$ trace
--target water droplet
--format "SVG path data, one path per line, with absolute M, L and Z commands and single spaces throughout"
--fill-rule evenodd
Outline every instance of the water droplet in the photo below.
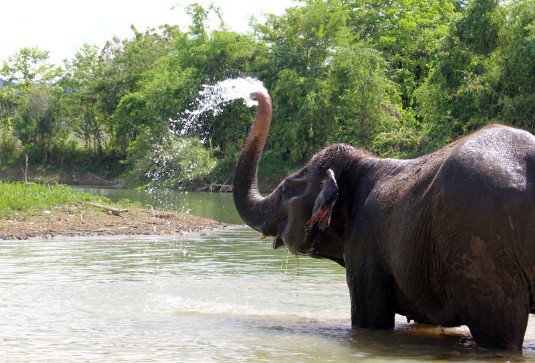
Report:
M 252 77 L 228 79 L 211 85 L 204 84 L 199 92 L 199 96 L 193 104 L 191 110 L 187 110 L 181 114 L 177 120 L 170 120 L 169 131 L 165 137 L 156 141 L 150 159 L 152 167 L 145 175 L 152 183 L 146 190 L 155 198 L 160 201 L 160 194 L 166 198 L 165 186 L 175 188 L 179 186 L 166 181 L 192 180 L 191 176 L 198 166 L 193 160 L 186 166 L 176 167 L 185 158 L 180 156 L 182 149 L 191 147 L 184 136 L 195 134 L 201 138 L 210 136 L 201 134 L 201 117 L 206 114 L 215 116 L 221 113 L 224 106 L 236 100 L 242 99 L 248 108 L 258 104 L 249 97 L 252 92 L 261 91 L 267 92 L 262 82 Z M 191 213 L 188 208 L 184 213 Z M 176 170 L 182 169 L 182 174 Z
M 194 110 L 186 110 L 181 119 L 182 128 L 180 130 L 180 135 L 185 135 L 196 129 L 200 116 L 207 114 L 217 115 L 221 113 L 224 106 L 235 100 L 242 99 L 247 107 L 257 106 L 257 102 L 250 98 L 251 93 L 257 91 L 265 91 L 267 92 L 262 82 L 255 78 L 249 77 L 243 78 L 236 78 L 224 80 L 212 85 L 203 85 L 199 92 L 199 96 L 195 102 L 196 106 Z

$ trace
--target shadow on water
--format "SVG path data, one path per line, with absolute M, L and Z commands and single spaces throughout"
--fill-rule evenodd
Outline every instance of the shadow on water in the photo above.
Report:
M 345 321 L 330 320 L 322 321 L 295 316 L 264 316 L 260 317 L 248 316 L 235 316 L 222 324 L 234 329 L 247 332 L 253 337 L 247 345 L 247 353 L 241 352 L 241 356 L 249 358 L 253 361 L 261 361 L 264 357 L 267 361 L 288 362 L 323 362 L 327 361 L 340 362 L 366 361 L 383 362 L 427 362 L 431 361 L 478 362 L 533 362 L 531 358 L 504 352 L 494 352 L 477 348 L 466 328 L 450 329 L 443 331 L 435 326 L 412 324 L 398 324 L 395 330 L 377 330 L 351 329 Z

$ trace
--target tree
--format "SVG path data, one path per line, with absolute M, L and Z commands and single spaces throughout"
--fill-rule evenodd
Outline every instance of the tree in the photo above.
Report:
M 333 105 L 329 104 L 329 91 L 327 79 L 332 59 L 337 50 L 349 45 L 350 32 L 346 26 L 347 14 L 346 8 L 336 1 L 310 1 L 302 7 L 289 8 L 282 17 L 270 16 L 266 24 L 258 24 L 255 29 L 262 45 L 266 47 L 255 67 L 271 93 L 274 105 L 274 121 L 263 159 L 267 161 L 273 157 L 272 163 L 286 161 L 292 164 L 302 164 L 319 148 L 325 145 L 337 132 L 337 127 L 334 122 Z
M 3 66 L 0 70 L 0 75 L 4 76 L 8 83 L 17 85 L 18 90 L 22 90 L 37 84 L 47 84 L 54 83 L 61 74 L 61 69 L 48 62 L 49 56 L 49 52 L 38 49 L 37 47 L 31 48 L 26 47 L 8 58 L 8 60 L 3 62 Z
M 54 153 L 57 149 L 68 136 L 68 131 L 62 127 L 60 116 L 60 110 L 58 90 L 47 86 L 32 87 L 29 92 L 19 107 L 19 113 L 13 122 L 14 133 L 21 141 L 29 153 L 38 158 L 43 162 L 50 162 L 54 160 Z
M 258 25 L 256 29 L 263 44 L 267 47 L 259 63 L 255 65 L 271 92 L 274 104 L 274 122 L 263 159 L 285 161 L 295 165 L 304 163 L 320 148 L 331 142 L 347 141 L 362 147 L 372 147 L 374 136 L 399 122 L 400 111 L 399 98 L 394 84 L 388 80 L 386 64 L 381 55 L 356 39 L 348 26 L 349 7 L 337 1 L 315 1 L 307 1 L 305 6 L 290 8 L 283 17 L 270 17 L 266 25 Z
M 336 139 L 343 142 L 352 142 L 356 139 L 365 145 L 373 146 L 373 139 L 383 132 L 387 132 L 400 127 L 401 108 L 399 97 L 394 83 L 386 77 L 387 66 L 385 61 L 377 51 L 369 48 L 349 48 L 338 51 L 333 59 L 330 79 L 331 97 L 330 104 L 337 106 L 336 116 L 340 129 L 339 135 L 336 135 Z M 376 146 L 374 152 L 384 152 L 381 147 Z
M 158 29 L 149 29 L 143 33 L 132 27 L 134 34 L 133 39 L 121 40 L 116 38 L 106 44 L 100 55 L 99 77 L 92 87 L 93 92 L 98 95 L 96 106 L 103 118 L 102 122 L 107 126 L 106 131 L 113 143 L 113 147 L 117 148 L 117 152 L 124 154 L 128 143 L 123 139 L 129 135 L 117 134 L 117 126 L 118 118 L 114 116 L 122 98 L 137 91 L 143 74 L 153 68 L 157 61 L 168 53 L 171 42 L 176 36 L 180 36 L 180 31 L 177 27 L 163 26 Z
M 2 87 L 0 90 L 0 164 L 4 166 L 12 162 L 17 156 L 19 147 L 19 143 L 13 133 L 13 121 L 17 114 L 18 106 L 18 101 L 15 88 L 10 87 Z
M 17 107 L 18 107 L 16 91 L 13 87 L 6 87 L 8 86 L 0 88 L 0 126 L 6 126 L 10 124 L 17 113 Z
M 212 84 L 221 80 L 245 75 L 250 64 L 254 59 L 256 46 L 254 40 L 249 36 L 223 30 L 217 30 L 207 33 L 204 23 L 208 13 L 199 7 L 193 7 L 201 13 L 194 17 L 196 25 L 187 33 L 177 33 L 170 44 L 168 53 L 160 57 L 151 68 L 142 73 L 135 91 L 123 96 L 113 115 L 114 122 L 117 126 L 115 142 L 128 150 L 127 165 L 133 165 L 143 152 L 147 153 L 148 134 L 155 147 L 168 136 L 169 129 L 179 135 L 198 138 L 206 148 L 217 151 L 217 156 L 230 159 L 234 162 L 242 139 L 245 135 L 251 119 L 251 111 L 237 105 L 228 108 L 227 111 L 215 117 L 211 115 L 203 115 L 192 126 L 187 120 L 185 111 L 194 107 L 198 93 L 204 84 Z
M 427 81 L 416 94 L 423 106 L 420 113 L 427 123 L 433 126 L 434 144 L 443 144 L 491 122 L 502 122 L 520 126 L 531 130 L 535 129 L 534 110 L 535 78 L 534 73 L 535 37 L 535 7 L 532 2 L 520 0 L 502 4 L 495 0 L 472 0 L 467 4 L 459 21 L 451 28 L 450 33 L 442 46 L 437 66 Z
M 497 106 L 499 110 L 497 118 L 502 121 L 535 132 L 535 2 L 528 0 L 510 2 L 505 8 L 504 21 L 498 32 L 498 50 L 494 56 L 501 70 L 497 77 L 495 90 L 498 95 Z
M 69 125 L 74 135 L 83 140 L 84 146 L 98 155 L 102 155 L 104 146 L 105 132 L 104 115 L 102 115 L 97 106 L 99 96 L 95 90 L 96 84 L 101 71 L 101 63 L 99 57 L 99 49 L 96 45 L 84 44 L 71 61 L 67 61 L 64 75 L 60 83 L 65 92 L 63 105 L 67 110 L 66 114 L 69 121 Z
M 60 144 L 66 137 L 66 132 L 61 130 L 59 93 L 55 83 L 61 74 L 61 68 L 55 66 L 48 62 L 48 51 L 43 51 L 36 48 L 22 48 L 20 51 L 9 57 L 8 61 L 4 61 L 0 72 L 8 82 L 7 90 L 12 89 L 14 93 L 14 101 L 17 105 L 17 112 L 9 118 L 9 130 L 19 138 L 25 148 L 32 153 L 39 154 L 42 161 L 50 161 L 58 142 Z
M 448 33 L 449 25 L 456 19 L 458 10 L 460 6 L 460 0 L 347 0 L 348 4 L 351 9 L 349 23 L 352 30 L 367 46 L 380 51 L 389 64 L 391 79 L 399 85 L 404 109 L 409 109 L 413 107 L 413 93 L 427 77 L 435 62 L 441 41 Z

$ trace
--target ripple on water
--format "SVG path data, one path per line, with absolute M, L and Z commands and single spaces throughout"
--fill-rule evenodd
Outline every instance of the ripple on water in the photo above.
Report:
M 285 251 L 273 251 L 269 243 L 258 240 L 258 235 L 248 229 L 239 229 L 169 238 L 158 237 L 60 238 L 50 240 L 0 241 L 0 326 L 0 361 L 104 361 L 115 362 L 138 361 L 248 361 L 307 362 L 371 360 L 377 361 L 414 362 L 441 359 L 489 361 L 489 355 L 473 352 L 466 328 L 448 329 L 444 335 L 439 328 L 407 324 L 400 316 L 395 331 L 354 331 L 350 330 L 349 301 L 343 269 L 331 262 L 288 256 Z M 535 330 L 530 320 L 524 352 L 526 361 L 533 361 Z

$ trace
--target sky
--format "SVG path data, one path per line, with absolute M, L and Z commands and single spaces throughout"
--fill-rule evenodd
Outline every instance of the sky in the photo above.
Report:
M 0 6 L 0 64 L 24 47 L 37 47 L 41 50 L 49 51 L 50 61 L 58 65 L 63 64 L 63 59 L 72 59 L 84 43 L 95 44 L 101 47 L 109 40 L 116 36 L 122 39 L 134 36 L 129 26 L 134 25 L 138 31 L 144 31 L 148 28 L 165 24 L 178 25 L 187 30 L 189 18 L 186 14 L 186 7 L 195 1 L 206 8 L 212 3 L 220 8 L 226 25 L 232 30 L 247 33 L 249 20 L 253 16 L 261 20 L 264 13 L 284 14 L 285 8 L 296 5 L 290 0 L 196 0 L 26 0 L 2 0 Z

